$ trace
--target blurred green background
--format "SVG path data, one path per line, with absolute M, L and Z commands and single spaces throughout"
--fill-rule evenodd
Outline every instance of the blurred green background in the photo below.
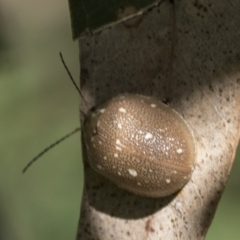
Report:
M 70 138 L 40 159 L 26 174 L 22 175 L 21 170 L 29 160 L 45 147 L 79 125 L 79 113 L 78 109 L 79 97 L 77 92 L 72 85 L 60 61 L 58 51 L 62 52 L 69 68 L 78 83 L 79 76 L 78 43 L 71 40 L 70 20 L 67 1 L 26 1 L 2 0 L 0 4 L 0 130 L 1 134 L 0 143 L 0 216 L 1 220 L 0 231 L 0 239 L 9 240 L 65 240 L 75 239 L 79 215 L 83 179 L 79 133 Z M 240 163 L 236 160 L 224 194 L 206 240 L 239 239 L 240 233 L 239 223 L 240 211 L 240 177 L 238 173 Z

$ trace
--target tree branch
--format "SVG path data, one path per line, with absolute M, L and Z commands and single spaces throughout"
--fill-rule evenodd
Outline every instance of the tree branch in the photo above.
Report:
M 189 1 L 175 1 L 175 14 L 176 20 L 174 54 L 171 54 L 173 21 L 172 14 L 173 6 L 169 1 L 165 1 L 140 15 L 125 21 L 79 41 L 81 52 L 80 56 L 81 66 L 81 80 L 82 92 L 89 106 L 82 105 L 80 110 L 86 112 L 92 107 L 104 102 L 119 93 L 126 92 L 157 96 L 161 100 L 168 100 L 169 105 L 180 113 L 185 119 L 194 132 L 197 150 L 196 165 L 190 182 L 178 193 L 170 197 L 155 199 L 140 197 L 120 189 L 93 171 L 88 164 L 86 155 L 84 150 L 85 178 L 85 184 L 77 239 L 81 240 L 136 239 L 191 239 L 195 240 L 204 238 L 210 225 L 230 172 L 240 134 L 240 113 L 239 109 L 240 97 L 240 38 L 238 29 L 240 25 L 240 18 L 239 14 L 240 2 L 236 0 L 230 2 L 213 0 Z

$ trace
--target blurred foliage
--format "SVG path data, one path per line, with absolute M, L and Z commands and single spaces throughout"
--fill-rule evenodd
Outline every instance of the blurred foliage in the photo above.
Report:
M 23 175 L 21 172 L 26 163 L 41 150 L 79 125 L 79 95 L 73 86 L 59 58 L 59 50 L 63 53 L 65 60 L 77 82 L 79 77 L 78 45 L 72 41 L 71 36 L 70 22 L 67 2 L 52 1 L 30 2 L 26 0 L 19 1 L 5 0 L 0 3 L 0 9 L 4 9 L 5 38 L 10 43 L 5 52 L 11 64 L 0 68 L 0 129 L 1 133 L 0 144 L 1 148 L 0 155 L 1 160 L 0 175 L 0 214 L 1 220 L 0 232 L 5 235 L 0 238 L 6 240 L 39 240 L 56 239 L 60 240 L 75 239 L 80 209 L 80 204 L 83 181 L 79 133 L 72 137 L 49 152 L 44 156 Z
M 5 62 L 5 67 L 0 68 L 0 130 L 1 134 L 0 143 L 1 148 L 0 155 L 0 215 L 1 219 L 0 232 L 0 239 L 9 240 L 41 240 L 56 239 L 60 240 L 75 239 L 80 209 L 80 203 L 83 181 L 79 134 L 74 136 L 46 154 L 23 175 L 21 172 L 26 163 L 42 149 L 79 125 L 79 113 L 78 109 L 79 97 L 77 92 L 72 85 L 60 61 L 58 52 L 62 51 L 66 62 L 77 82 L 79 74 L 78 45 L 71 40 L 70 20 L 67 2 L 51 1 L 23 1 L 2 0 L 0 6 L 4 13 L 4 33 L 8 48 L 5 52 L 6 59 L 11 60 Z M 238 173 L 240 164 L 237 160 L 234 165 L 232 173 L 211 228 L 207 236 L 207 240 L 239 239 L 240 231 L 238 224 L 238 219 L 240 212 L 240 177 Z
M 239 145 L 231 173 L 224 192 L 219 204 L 217 211 L 213 220 L 213 222 L 209 230 L 207 235 L 206 240 L 227 240 L 225 239 L 234 240 L 238 240 L 240 235 L 239 221 L 240 211 L 240 177 L 239 173 L 240 165 L 240 145 Z

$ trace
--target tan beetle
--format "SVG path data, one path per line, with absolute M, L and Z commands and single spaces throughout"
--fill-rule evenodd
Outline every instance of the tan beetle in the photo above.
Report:
M 195 149 L 194 138 L 192 132 L 183 118 L 175 111 L 158 100 L 157 98 L 134 94 L 120 94 L 101 106 L 93 112 L 89 113 L 83 127 L 83 132 L 86 145 L 89 162 L 92 168 L 97 172 L 112 181 L 120 187 L 136 194 L 149 197 L 161 197 L 169 195 L 182 188 L 190 179 L 195 163 Z
M 175 111 L 154 97 L 126 93 L 117 96 L 100 106 L 97 110 L 89 112 L 82 128 L 77 128 L 47 147 L 31 160 L 23 169 L 23 174 L 38 159 L 52 148 L 82 129 L 84 136 L 89 163 L 95 171 L 116 183 L 119 187 L 140 195 L 150 197 L 163 197 L 172 194 L 183 187 L 190 180 L 195 163 L 195 144 L 193 134 L 191 130 L 183 118 Z M 80 90 L 71 75 L 60 52 L 61 60 L 69 76 L 80 95 L 84 100 Z

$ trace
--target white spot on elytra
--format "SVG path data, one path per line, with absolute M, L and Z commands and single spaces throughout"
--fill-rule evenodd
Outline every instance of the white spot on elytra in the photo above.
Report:
M 97 164 L 97 168 L 101 170 L 103 169 L 101 165 Z
M 118 171 L 118 175 L 121 176 L 121 172 Z
M 115 165 L 111 166 L 114 168 L 112 169 L 116 169 L 116 166 Z
M 168 185 L 171 181 L 170 179 L 169 179 L 167 179 L 165 180 Z
M 115 150 L 122 151 L 122 148 L 118 146 L 114 147 L 117 149 Z
M 142 184 L 139 182 L 137 182 L 137 185 L 141 186 Z
M 118 109 L 119 112 L 126 113 L 126 109 L 121 107 Z
M 104 113 L 105 111 L 104 107 L 103 109 L 100 109 L 99 111 L 100 113 Z
M 103 159 L 106 160 L 107 160 L 107 156 L 104 156 Z
M 172 173 L 177 174 L 177 171 L 175 170 L 172 171 L 174 172 Z
M 99 144 L 102 145 L 102 142 L 100 141 L 99 140 Z
M 149 172 L 152 173 L 154 171 L 151 169 L 149 169 Z
M 117 126 L 119 129 L 122 129 L 122 124 L 120 123 L 118 123 Z
M 133 169 L 128 169 L 128 171 L 131 176 L 136 177 L 137 175 L 137 171 Z
M 117 151 L 118 150 L 121 151 L 123 147 L 124 148 L 125 148 L 127 147 L 123 144 L 121 142 L 119 139 L 116 139 L 116 144 L 120 146 L 120 148 L 119 146 L 117 150 L 117 146 L 116 147 Z
M 138 158 L 134 158 L 132 159 L 138 163 L 140 163 L 140 160 Z
M 100 121 L 98 119 L 97 123 L 97 127 L 101 126 L 100 125 Z
M 153 108 L 157 107 L 156 106 L 156 104 L 153 104 L 153 103 L 149 105 Z
M 184 151 L 180 148 L 175 151 L 178 151 L 176 152 L 180 154 Z
M 148 132 L 147 134 L 146 132 L 145 139 L 147 140 L 152 138 L 154 136 L 152 134 Z
M 117 158 L 118 158 L 118 154 L 116 153 L 114 153 L 114 157 Z

